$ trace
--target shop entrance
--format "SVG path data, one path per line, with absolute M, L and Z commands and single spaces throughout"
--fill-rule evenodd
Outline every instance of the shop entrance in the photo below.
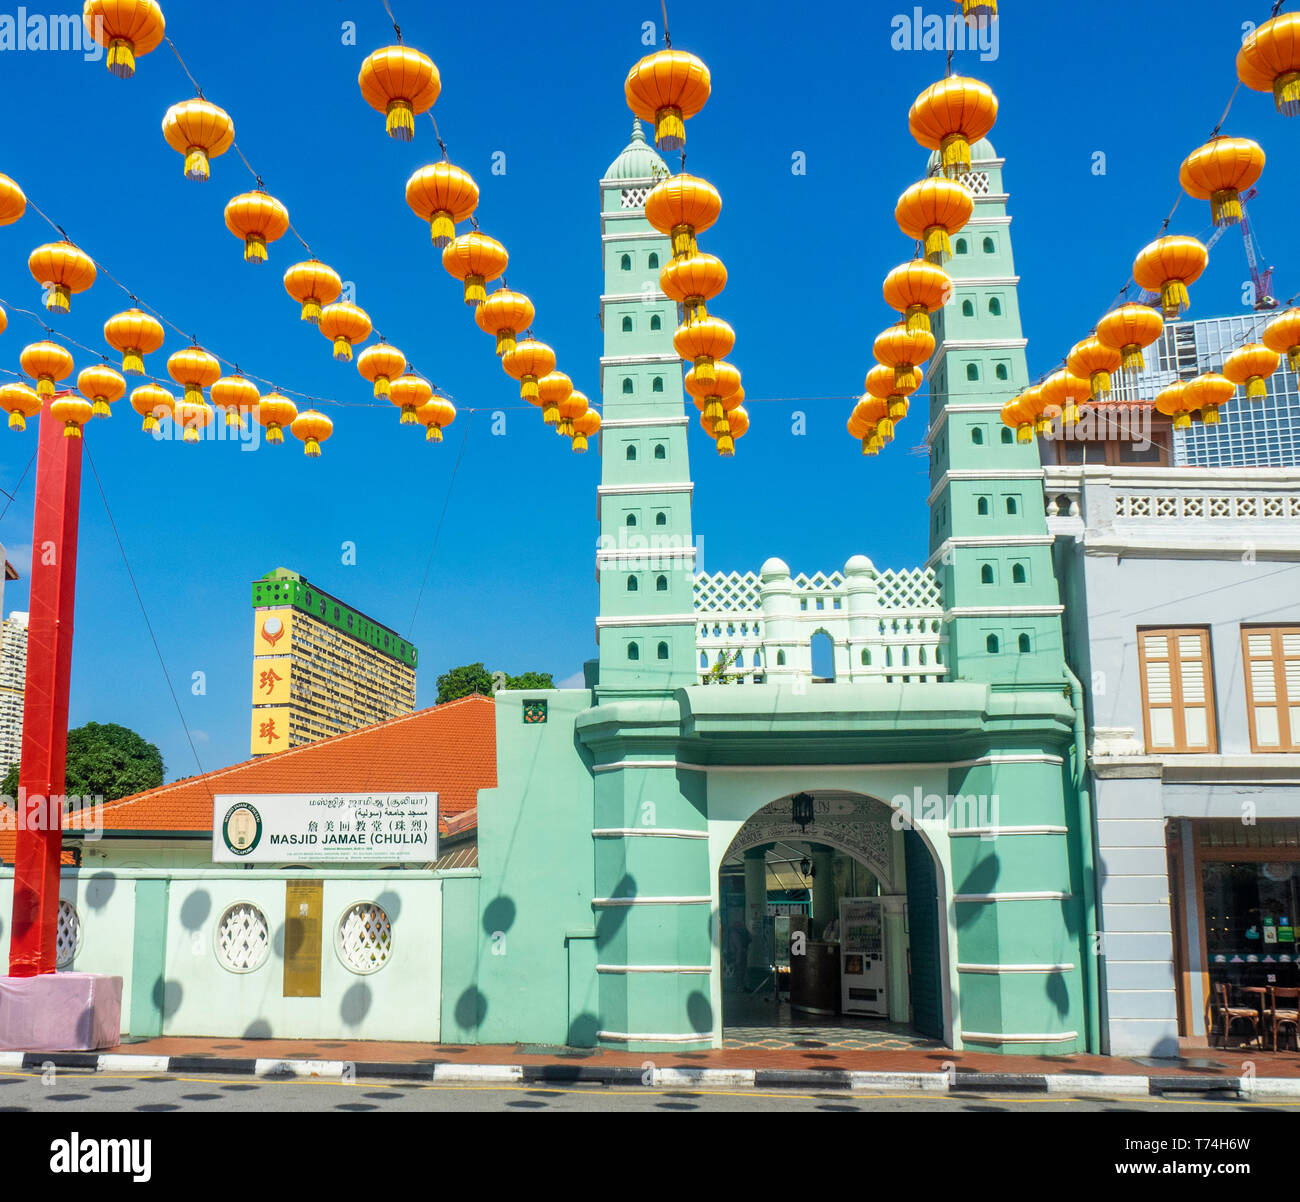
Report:
M 723 1046 L 781 1048 L 820 1047 L 901 1049 L 942 1045 L 944 1026 L 942 949 L 937 873 L 930 849 L 918 833 L 893 827 L 891 808 L 872 798 L 849 793 L 820 791 L 787 796 L 762 808 L 743 825 L 721 860 L 719 883 Z

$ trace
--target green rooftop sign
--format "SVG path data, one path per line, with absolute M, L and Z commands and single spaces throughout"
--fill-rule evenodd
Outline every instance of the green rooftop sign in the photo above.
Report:
M 277 569 L 252 584 L 252 603 L 255 608 L 288 605 L 333 627 L 350 637 L 414 669 L 418 666 L 418 651 L 408 640 L 316 588 L 298 574 L 285 569 Z

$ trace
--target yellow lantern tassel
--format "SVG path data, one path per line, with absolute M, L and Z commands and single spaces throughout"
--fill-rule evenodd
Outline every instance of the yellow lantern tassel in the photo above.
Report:
M 1112 392 L 1113 382 L 1111 372 L 1100 370 L 1093 373 L 1090 378 L 1092 399 L 1107 396 Z
M 312 457 L 319 457 L 321 454 L 321 449 L 318 440 L 314 438 L 309 438 L 305 441 L 304 450 L 305 455 Z
M 1049 435 L 1052 431 L 1052 419 L 1043 414 L 1037 420 L 1034 426 L 1036 433 L 1040 435 Z
M 281 428 L 276 425 L 271 425 L 267 427 L 267 442 L 270 444 L 278 444 L 283 443 L 283 433 Z
M 706 401 L 706 406 L 703 411 L 703 415 L 705 419 L 716 421 L 722 420 L 725 416 L 725 411 L 719 397 L 708 397 Z
M 241 419 L 238 411 L 232 410 L 227 410 L 225 416 L 225 424 L 228 428 L 241 426 Z
M 894 376 L 895 388 L 901 391 L 905 390 L 913 391 L 920 387 L 921 381 L 920 374 L 914 365 L 899 365 L 894 368 Z
M 266 262 L 268 255 L 265 240 L 259 235 L 253 234 L 246 238 L 244 258 L 246 262 L 257 263 Z
M 535 403 L 539 398 L 539 391 L 537 377 L 532 375 L 525 375 L 521 382 L 520 395 L 522 399 L 531 403 Z M 557 407 L 557 417 L 558 415 L 558 405 Z
M 965 135 L 958 133 L 945 137 L 941 142 L 940 151 L 944 174 L 955 180 L 961 175 L 969 173 L 971 165 L 971 147 Z
M 1146 366 L 1142 348 L 1136 344 L 1131 344 L 1123 348 L 1123 353 L 1122 371 L 1127 374 L 1134 375 L 1144 372 Z
M 385 399 L 389 397 L 391 389 L 388 377 L 380 375 L 375 378 L 374 385 L 374 397 L 377 399 Z
M 1187 287 L 1182 281 L 1168 281 L 1161 287 L 1161 298 L 1163 313 L 1166 318 L 1174 318 L 1179 316 L 1190 307 L 1190 298 Z
M 413 109 L 409 101 L 402 99 L 395 99 L 389 103 L 387 109 L 386 130 L 389 136 L 400 141 L 409 142 L 413 139 L 415 128 Z
M 157 425 L 157 419 L 151 414 L 144 417 L 142 427 L 142 432 L 151 432 Z
M 718 437 L 716 441 L 719 455 L 723 457 L 730 457 L 734 456 L 734 440 L 730 434 L 723 434 Z
M 1063 424 L 1069 426 L 1077 424 L 1079 420 L 1079 407 L 1077 402 L 1072 398 L 1068 398 L 1062 412 L 1062 418 Z
M 309 298 L 303 302 L 301 310 L 301 320 L 310 322 L 314 324 L 318 324 L 322 308 L 320 301 L 314 298 Z
M 882 445 L 878 435 L 873 433 L 868 439 L 864 440 L 864 454 L 871 456 L 878 456 Z
M 656 142 L 660 150 L 672 152 L 681 149 L 686 139 L 685 123 L 680 108 L 670 106 L 657 110 L 656 115 Z
M 199 443 L 199 433 L 197 429 L 193 427 L 188 427 L 184 430 L 183 441 L 189 443 Z
M 335 339 L 334 344 L 333 356 L 336 360 L 345 361 L 351 361 L 353 357 L 352 352 L 352 348 L 347 338 L 341 336 Z
M 133 43 L 125 39 L 116 38 L 111 41 L 107 57 L 107 68 L 111 74 L 120 79 L 131 79 L 135 72 L 135 60 Z
M 1249 379 L 1245 389 L 1246 398 L 1251 400 L 1255 400 L 1265 397 L 1267 392 L 1267 385 L 1265 379 L 1259 376 L 1256 376 Z
M 1218 406 L 1208 406 L 1201 412 L 1201 419 L 1204 425 L 1215 425 L 1220 424 L 1220 415 Z
M 717 378 L 713 358 L 709 356 L 700 356 L 694 361 L 695 377 L 698 383 L 705 385 L 716 383 Z
M 1020 443 L 1029 443 L 1033 441 L 1034 435 L 1034 430 L 1033 425 L 1028 422 L 1017 427 L 1017 441 Z
M 585 453 L 588 448 L 588 440 L 586 436 L 579 433 L 574 434 L 572 448 L 575 453 Z
M 103 417 L 111 417 L 111 410 L 109 405 L 104 399 L 95 399 L 92 404 L 92 416 Z
M 44 305 L 50 312 L 65 313 L 70 312 L 70 291 L 66 286 L 59 284 L 51 284 L 44 300 Z
M 909 411 L 909 403 L 907 399 L 903 397 L 890 397 L 888 404 L 888 417 L 895 422 L 899 421 L 906 417 Z
M 572 437 L 574 433 L 572 422 L 562 418 L 559 422 L 557 428 L 557 434 L 562 437 Z
M 486 298 L 485 278 L 480 275 L 469 274 L 464 279 L 464 299 L 466 304 L 475 307 L 483 302 Z
M 69 423 L 65 425 L 64 437 L 73 438 L 81 438 L 82 434 L 80 428 L 74 424 Z
M 682 306 L 684 321 L 690 322 L 705 318 L 708 314 L 704 298 L 689 298 Z
M 497 332 L 496 351 L 497 356 L 503 356 L 514 351 L 517 344 L 515 331 L 506 329 Z
M 399 424 L 418 424 L 418 420 L 414 406 L 403 406 L 399 420 Z
M 9 416 L 9 428 L 14 430 L 21 431 L 26 430 L 26 425 L 24 415 L 18 411 L 12 411 Z
M 878 422 L 877 429 L 877 433 L 884 444 L 885 443 L 892 442 L 895 434 L 895 423 L 890 417 L 884 417 Z
M 915 305 L 908 308 L 906 315 L 906 329 L 910 332 L 920 332 L 931 333 L 931 325 L 928 310 L 923 306 Z
M 934 226 L 928 228 L 925 232 L 924 242 L 926 259 L 933 264 L 942 265 L 950 259 L 952 254 L 952 243 L 948 232 L 943 226 Z
M 553 426 L 557 424 L 559 420 L 558 403 L 548 403 L 543 406 L 543 420 L 545 424 Z
M 41 377 L 38 381 L 37 390 L 38 396 L 45 398 L 52 397 L 56 390 L 53 380 L 47 377 Z
M 1243 213 L 1239 190 L 1232 188 L 1214 192 L 1211 198 L 1212 220 L 1215 227 L 1224 227 L 1241 223 Z
M 435 247 L 443 250 L 455 238 L 455 224 L 449 211 L 439 210 L 432 215 L 431 222 L 432 241 Z
M 433 425 L 427 426 L 426 441 L 439 442 L 443 441 L 440 427 Z
M 137 349 L 129 348 L 123 354 L 122 369 L 125 374 L 138 375 L 144 375 L 143 353 Z
M 193 383 L 186 383 L 184 386 L 184 398 L 186 403 L 200 405 L 203 403 L 203 392 L 200 385 Z
M 694 229 L 689 225 L 683 224 L 672 227 L 671 232 L 673 254 L 675 258 L 683 257 L 696 253 L 698 246 Z
M 1277 110 L 1283 115 L 1289 117 L 1300 116 L 1300 72 L 1286 72 L 1275 80 L 1274 93 Z
M 201 147 L 190 147 L 186 153 L 184 168 L 184 174 L 187 179 L 194 181 L 207 181 L 210 177 L 210 164 L 206 153 Z
M 1185 429 L 1190 428 L 1192 421 L 1190 412 L 1181 412 L 1175 416 L 1172 424 L 1174 429 Z

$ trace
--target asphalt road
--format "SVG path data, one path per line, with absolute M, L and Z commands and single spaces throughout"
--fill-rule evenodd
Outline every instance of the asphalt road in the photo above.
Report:
M 1184 1096 L 1168 1098 L 1141 1097 L 1085 1098 L 1027 1093 L 822 1092 L 744 1088 L 652 1089 L 644 1087 L 449 1085 L 363 1080 L 351 1082 L 293 1079 L 274 1080 L 215 1075 L 137 1074 L 59 1070 L 44 1075 L 36 1071 L 0 1071 L 0 1112 L 81 1113 L 239 1112 L 244 1113 L 411 1112 L 434 1113 L 533 1111 L 560 1113 L 744 1112 L 749 1113 L 887 1112 L 1200 1113 L 1296 1113 L 1300 1099 L 1245 1101 Z

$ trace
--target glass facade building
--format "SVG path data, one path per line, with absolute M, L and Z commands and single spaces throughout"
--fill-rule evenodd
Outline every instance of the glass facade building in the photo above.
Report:
M 1239 394 L 1221 410 L 1221 422 L 1216 426 L 1194 422 L 1190 429 L 1174 431 L 1173 466 L 1208 467 L 1300 467 L 1300 380 L 1283 358 L 1280 368 L 1268 382 L 1268 395 L 1259 402 L 1248 402 Z M 1134 381 L 1125 383 L 1116 394 L 1123 399 L 1152 401 L 1159 392 L 1173 382 L 1209 371 L 1221 371 L 1225 359 L 1241 346 L 1261 340 L 1264 327 L 1274 317 L 1274 313 L 1247 314 L 1168 323 L 1159 341 L 1146 350 L 1147 370 Z

